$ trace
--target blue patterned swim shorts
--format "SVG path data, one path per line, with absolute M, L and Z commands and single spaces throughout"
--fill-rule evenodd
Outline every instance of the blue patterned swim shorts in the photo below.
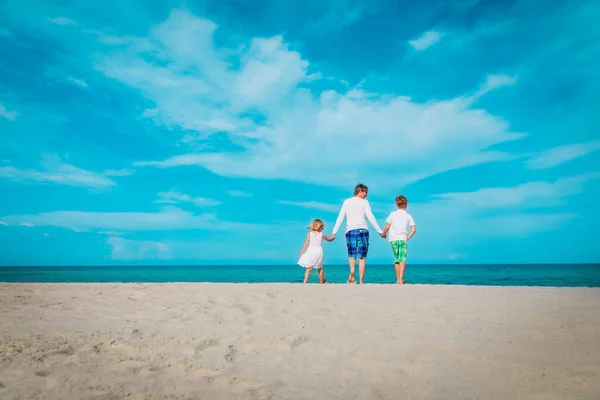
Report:
M 369 245 L 369 231 L 365 229 L 357 229 L 355 230 L 351 230 L 346 233 L 346 240 L 348 251 L 348 256 L 353 258 L 357 258 L 361 259 L 367 256 Z

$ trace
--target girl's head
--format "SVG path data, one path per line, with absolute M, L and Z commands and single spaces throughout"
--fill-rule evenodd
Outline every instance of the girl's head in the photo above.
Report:
M 308 227 L 309 230 L 320 232 L 324 229 L 324 223 L 319 219 L 315 219 Z

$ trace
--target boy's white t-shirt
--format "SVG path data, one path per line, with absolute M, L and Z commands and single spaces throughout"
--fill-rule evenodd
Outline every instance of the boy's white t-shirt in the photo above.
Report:
M 391 212 L 386 221 L 386 222 L 391 224 L 389 232 L 389 241 L 391 242 L 395 241 L 402 240 L 406 241 L 408 236 L 408 226 L 416 226 L 413 217 L 405 210 L 398 209 L 397 211 Z

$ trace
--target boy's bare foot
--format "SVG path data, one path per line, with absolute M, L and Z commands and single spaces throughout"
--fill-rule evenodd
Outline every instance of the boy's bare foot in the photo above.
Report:
M 400 281 L 398 281 L 397 284 L 406 284 L 406 281 L 404 280 Z

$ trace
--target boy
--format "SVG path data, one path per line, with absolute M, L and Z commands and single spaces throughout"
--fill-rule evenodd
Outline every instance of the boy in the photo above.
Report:
M 394 254 L 395 268 L 397 279 L 397 284 L 402 284 L 406 283 L 403 278 L 405 268 L 407 249 L 407 242 L 416 232 L 416 226 L 412 216 L 406 210 L 408 202 L 405 196 L 401 195 L 396 197 L 395 201 L 398 209 L 390 214 L 386 221 L 387 223 L 382 234 L 382 238 L 386 236 L 389 229 L 390 235 L 389 239 Z M 411 231 L 409 234 L 406 227 L 411 226 Z

